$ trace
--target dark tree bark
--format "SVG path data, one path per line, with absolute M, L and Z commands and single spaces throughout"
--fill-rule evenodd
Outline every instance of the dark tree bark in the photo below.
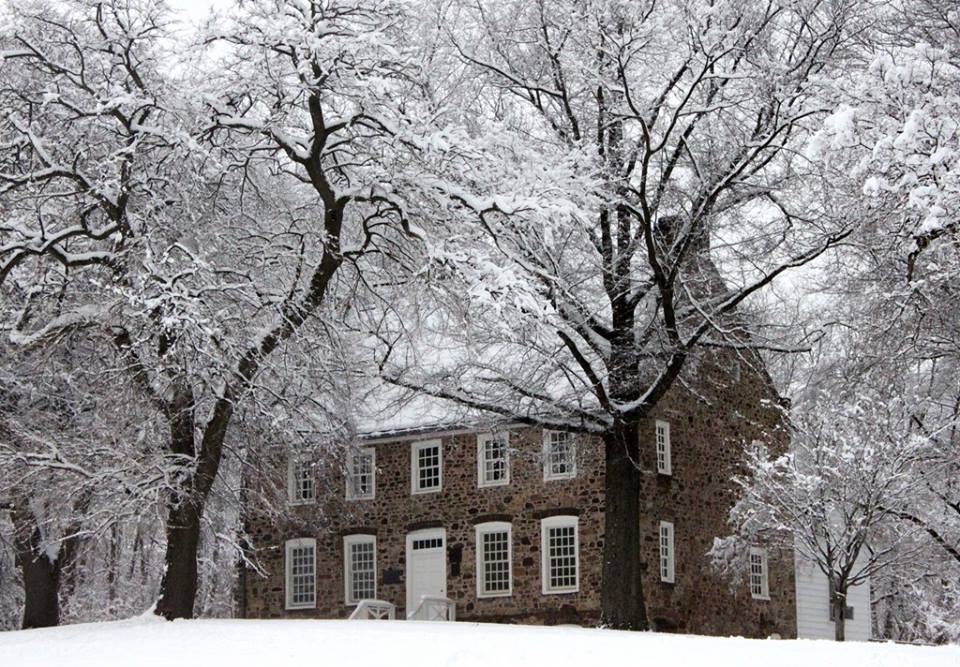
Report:
M 642 566 L 640 550 L 640 471 L 636 464 L 638 452 L 638 433 L 635 424 L 622 424 L 603 435 L 606 466 L 605 489 L 605 523 L 602 577 L 602 621 L 606 626 L 616 629 L 645 630 L 648 625 L 642 585 Z
M 31 517 L 27 517 L 22 509 L 14 510 L 16 530 L 15 540 L 15 560 L 22 573 L 25 605 L 21 628 L 25 629 L 58 626 L 60 619 L 59 591 L 61 575 L 60 559 L 51 559 L 43 550 L 41 531 Z
M 58 626 L 60 621 L 60 589 L 64 569 L 73 564 L 80 539 L 75 526 L 68 529 L 68 534 L 61 542 L 56 556 L 51 558 L 39 524 L 25 499 L 12 503 L 11 514 L 14 530 L 15 563 L 20 568 L 23 582 L 25 603 L 22 624 L 23 629 Z M 85 510 L 87 502 L 86 496 L 82 496 L 77 510 Z
M 845 641 L 845 627 L 846 593 L 846 589 L 841 590 L 841 588 L 837 586 L 831 599 L 832 615 L 835 627 L 835 641 Z

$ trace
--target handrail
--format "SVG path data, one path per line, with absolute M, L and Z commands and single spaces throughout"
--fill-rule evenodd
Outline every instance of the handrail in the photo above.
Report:
M 394 620 L 396 616 L 396 610 L 395 605 L 387 601 L 372 599 L 365 599 L 360 601 L 355 609 L 348 618 L 351 620 Z
M 456 621 L 456 605 L 454 601 L 446 597 L 426 596 L 422 596 L 418 606 L 411 612 L 407 614 L 407 620 L 445 621 Z

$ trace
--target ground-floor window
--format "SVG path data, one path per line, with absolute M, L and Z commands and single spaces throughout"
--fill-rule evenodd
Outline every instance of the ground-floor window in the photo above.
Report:
M 286 609 L 295 609 L 314 608 L 316 604 L 316 541 L 311 538 L 302 538 L 287 541 L 285 550 L 286 590 Z
M 488 597 L 509 596 L 512 592 L 512 533 L 511 524 L 507 522 L 489 522 L 476 525 L 477 583 L 477 597 Z
M 579 565 L 578 516 L 555 516 L 541 520 L 542 586 L 543 593 L 550 594 L 575 592 L 579 590 Z
M 349 535 L 344 538 L 344 568 L 345 598 L 346 604 L 355 604 L 365 599 L 376 599 L 376 537 L 372 535 Z
M 659 530 L 660 572 L 661 582 L 674 583 L 675 579 L 674 527 L 673 523 L 661 520 Z

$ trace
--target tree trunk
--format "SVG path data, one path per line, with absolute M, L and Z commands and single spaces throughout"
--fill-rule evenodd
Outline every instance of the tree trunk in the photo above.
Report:
M 629 630 L 647 630 L 648 626 L 643 591 L 640 546 L 640 472 L 637 466 L 638 434 L 636 425 L 620 423 L 603 435 L 606 464 L 605 489 L 605 523 L 602 577 L 602 623 L 610 628 Z
M 841 591 L 837 589 L 831 602 L 832 606 L 832 611 L 835 627 L 835 641 L 845 641 L 845 620 L 846 598 L 846 591 Z
M 198 574 L 197 561 L 201 524 L 201 513 L 193 502 L 187 502 L 180 506 L 172 506 L 168 512 L 166 534 L 165 566 L 160 586 L 160 592 L 156 610 L 157 614 L 169 620 L 193 617 L 196 594 L 198 586 Z
M 25 603 L 22 624 L 22 629 L 58 626 L 60 618 L 59 592 L 61 573 L 61 564 L 58 558 L 51 558 L 44 548 L 43 539 L 40 529 L 30 510 L 18 502 L 14 507 L 12 514 L 15 530 L 15 560 L 22 573 Z

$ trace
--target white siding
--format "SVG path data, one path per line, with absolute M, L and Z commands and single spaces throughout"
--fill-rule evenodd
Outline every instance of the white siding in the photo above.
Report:
M 830 620 L 829 599 L 829 587 L 827 578 L 813 563 L 803 560 L 799 553 L 795 553 L 796 568 L 797 634 L 798 638 L 817 639 L 834 639 L 834 623 Z M 854 619 L 846 621 L 845 632 L 846 639 L 852 641 L 868 641 L 871 636 L 870 601 L 869 581 L 864 584 L 851 588 L 848 592 L 848 604 L 854 608 Z

